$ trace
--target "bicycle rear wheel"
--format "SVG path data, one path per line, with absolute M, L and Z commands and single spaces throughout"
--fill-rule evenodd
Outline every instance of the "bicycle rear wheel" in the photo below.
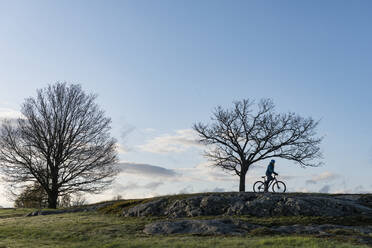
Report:
M 272 186 L 272 191 L 276 193 L 284 193 L 286 190 L 286 184 L 285 186 L 284 182 L 280 181 L 276 181 Z
M 265 188 L 265 186 L 264 182 L 260 181 L 258 181 L 254 183 L 253 188 L 254 192 L 258 193 L 260 192 L 264 192 Z

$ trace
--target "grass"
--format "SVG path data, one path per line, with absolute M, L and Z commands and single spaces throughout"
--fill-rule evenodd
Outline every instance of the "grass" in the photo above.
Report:
M 4 209 L 0 209 L 0 219 L 5 218 L 18 217 L 23 216 L 31 212 L 36 210 L 37 209 L 23 208 L 17 208 L 19 209 L 13 208 L 2 208 Z
M 337 229 L 330 230 L 331 237 L 300 236 L 296 235 L 284 236 L 274 233 L 268 227 L 275 226 L 299 224 L 303 225 L 314 224 L 363 225 L 372 225 L 372 217 L 364 216 L 329 217 L 308 216 L 270 217 L 234 216 L 232 218 L 263 226 L 253 230 L 245 236 L 207 236 L 185 235 L 153 236 L 147 235 L 142 232 L 145 225 L 154 221 L 165 220 L 165 217 L 124 217 L 120 216 L 124 209 L 159 199 L 156 198 L 128 200 L 110 201 L 96 212 L 85 212 L 29 217 L 23 217 L 36 209 L 0 209 L 0 248 L 21 247 L 104 247 L 173 247 L 253 247 L 274 248 L 288 247 L 321 248 L 335 247 L 346 248 L 364 248 L 369 246 L 359 244 L 358 237 L 372 237 L 372 235 L 363 235 L 353 230 Z M 174 201 L 202 194 L 186 194 L 182 195 L 163 196 L 170 204 Z M 202 216 L 187 219 L 215 219 L 217 216 Z M 299 193 L 287 194 L 290 195 L 299 195 Z M 366 203 L 370 203 L 367 198 Z M 221 216 L 219 218 L 226 218 Z
M 357 226 L 363 226 L 372 225 L 372 216 L 357 215 L 357 216 L 332 217 L 324 216 L 289 216 L 267 217 L 261 217 L 239 216 L 235 217 L 235 218 L 249 222 L 255 224 L 266 226 L 278 226 L 300 224 L 304 225 L 315 224 L 332 224 L 336 225 Z
M 147 198 L 143 199 L 139 199 L 121 200 L 108 202 L 110 203 L 110 204 L 97 210 L 101 213 L 106 214 L 113 214 L 120 215 L 122 212 L 124 210 L 137 205 L 153 201 L 155 201 L 159 199 L 165 199 L 167 200 L 167 204 L 169 204 L 177 200 L 180 200 L 201 195 L 205 196 L 207 195 L 211 195 L 214 193 L 196 193 L 192 194 L 186 194 L 168 195 L 159 197 Z
M 120 200 L 104 207 L 101 208 L 97 211 L 103 214 L 111 214 L 120 215 L 124 209 L 126 209 L 142 203 L 145 203 L 146 200 L 142 199 L 136 199 L 132 200 Z
M 361 226 L 372 225 L 372 216 L 360 215 L 355 215 L 351 216 L 338 217 L 326 216 L 290 216 L 268 217 L 237 216 L 234 217 L 234 218 L 249 222 L 253 224 L 261 225 L 270 227 L 271 226 L 293 225 L 296 224 L 308 225 L 311 224 L 333 224 L 338 225 L 357 226 Z M 98 211 L 103 214 L 111 214 L 120 215 L 124 210 L 134 206 L 140 204 L 156 200 L 159 198 L 148 198 L 146 199 L 122 200 L 114 202 L 111 204 L 101 208 Z M 162 197 L 168 201 L 168 204 L 176 200 L 187 198 L 191 196 L 195 196 L 200 194 L 187 194 L 183 195 L 175 195 Z M 190 218 L 193 219 L 215 219 L 217 216 L 201 216 Z M 291 193 L 294 194 L 302 194 L 300 193 Z
M 350 248 L 348 247 L 363 248 L 368 246 L 325 238 L 319 238 L 307 236 L 289 236 L 285 237 L 277 235 L 275 236 L 265 233 L 265 229 L 257 230 L 257 234 L 238 237 L 228 236 L 203 236 L 187 235 L 153 236 L 145 235 L 142 231 L 145 225 L 154 221 L 159 220 L 159 218 L 143 218 L 129 217 L 131 218 L 118 217 L 114 214 L 89 213 L 85 212 L 31 217 L 22 217 L 29 210 L 23 209 L 12 210 L 6 209 L 0 209 L 0 248 L 11 247 L 31 247 L 104 247 L 108 248 L 121 247 L 217 247 L 261 247 L 265 248 L 284 247 L 324 248 L 333 247 Z

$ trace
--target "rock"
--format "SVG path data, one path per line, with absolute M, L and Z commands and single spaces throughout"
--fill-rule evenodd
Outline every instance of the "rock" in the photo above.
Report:
M 190 217 L 199 216 L 203 215 L 202 209 L 200 208 L 200 204 L 202 200 L 202 196 L 195 196 L 193 197 L 189 197 L 191 198 L 177 200 L 170 204 L 164 213 L 166 216 L 175 218 L 184 217 Z
M 215 216 L 224 215 L 228 216 L 237 215 L 247 215 L 260 217 L 281 216 L 332 216 L 336 217 L 354 215 L 361 215 L 372 216 L 372 208 L 368 206 L 371 203 L 370 198 L 356 197 L 352 197 L 344 198 L 339 196 L 311 194 L 264 194 L 246 193 L 234 193 L 212 194 L 200 195 L 187 197 L 183 199 L 172 199 L 171 197 L 158 199 L 154 201 L 138 205 L 124 211 L 123 216 L 166 216 L 172 218 L 192 217 L 201 216 Z
M 161 199 L 141 204 L 133 207 L 127 210 L 123 210 L 123 216 L 127 216 L 125 217 L 132 216 L 162 216 L 164 211 L 164 209 L 168 202 L 167 199 L 163 198 Z
M 282 234 L 305 234 L 332 235 L 337 234 L 337 232 L 340 234 L 368 234 L 372 232 L 372 227 L 370 226 L 348 226 L 328 224 L 324 224 L 320 225 L 298 225 L 284 226 L 274 227 L 270 228 Z
M 211 195 L 211 196 L 204 197 L 201 199 L 200 206 L 203 215 L 219 215 L 224 214 L 229 204 L 229 201 L 226 201 L 226 199 L 222 197 L 218 196 Z
M 233 215 L 243 215 L 247 213 L 248 212 L 248 208 L 245 203 L 245 202 L 241 200 L 237 200 L 237 201 L 231 203 L 231 206 L 227 208 L 226 213 L 226 215 L 232 216 Z
M 362 236 L 372 233 L 372 226 L 347 226 L 327 224 L 317 225 L 297 225 L 267 227 L 253 224 L 243 221 L 228 219 L 213 219 L 211 220 L 189 220 L 169 221 L 157 222 L 146 225 L 143 231 L 147 234 L 186 234 L 209 235 L 242 235 L 250 232 L 253 235 L 285 234 L 316 235 L 324 236 L 343 235 Z
M 241 235 L 247 232 L 248 224 L 243 227 L 235 223 L 229 219 L 224 220 L 184 220 L 172 222 L 159 222 L 146 225 L 144 231 L 147 234 L 187 234 L 210 235 L 219 235 L 223 234 L 236 235 Z M 250 225 L 249 228 L 253 229 L 257 227 L 256 225 Z
M 167 216 L 175 218 L 184 217 L 204 216 L 215 215 L 219 215 L 224 214 L 230 203 L 226 198 L 214 195 L 207 196 L 196 196 L 184 199 L 174 200 L 167 208 L 163 213 Z
M 246 214 L 260 217 L 279 216 L 345 216 L 357 214 L 372 214 L 372 209 L 369 208 L 351 201 L 345 200 L 335 199 L 331 197 L 317 196 L 290 196 L 273 194 L 259 195 L 256 199 L 246 202 L 244 208 L 240 202 L 237 207 L 233 205 L 228 211 L 227 214 L 231 215 L 242 214 Z
M 103 204 L 99 204 L 88 206 L 81 207 L 75 208 L 64 209 L 48 210 L 41 210 L 32 212 L 24 216 L 29 217 L 41 215 L 46 215 L 61 214 L 68 213 L 85 212 L 96 211 L 97 209 L 105 206 L 109 204 L 105 203 Z
M 357 203 L 361 204 L 362 205 L 367 207 L 372 208 L 372 195 L 363 195 L 365 196 L 361 196 L 357 199 Z
M 33 211 L 35 212 L 31 212 L 25 215 L 25 217 L 29 217 L 36 216 L 39 214 L 39 211 Z
M 170 196 L 155 199 L 126 208 L 122 212 L 122 216 L 159 216 L 173 218 L 178 218 L 204 216 L 222 216 L 245 215 L 260 217 L 285 216 L 321 216 L 338 217 L 356 215 L 372 217 L 372 195 L 348 195 L 290 194 L 260 193 L 241 192 L 239 193 L 220 193 L 191 195 L 182 196 L 182 198 Z M 71 209 L 48 211 L 44 210 L 27 214 L 30 216 L 54 214 L 85 211 L 95 211 L 100 208 L 113 203 L 103 203 Z

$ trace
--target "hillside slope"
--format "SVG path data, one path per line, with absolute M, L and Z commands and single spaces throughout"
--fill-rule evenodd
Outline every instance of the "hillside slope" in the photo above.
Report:
M 355 215 L 359 215 L 372 216 L 372 195 L 342 195 L 320 194 L 281 194 L 265 193 L 267 194 L 245 192 L 241 193 L 211 193 L 191 195 L 170 196 L 148 199 L 134 206 L 125 208 L 122 213 L 123 216 L 164 216 L 174 218 L 204 216 L 215 216 L 224 215 L 228 216 L 241 215 L 247 215 L 259 217 L 280 216 L 332 216 L 337 217 Z
M 157 217 L 162 219 L 145 225 L 144 232 L 151 235 L 158 234 L 229 235 L 244 235 L 250 233 L 315 235 L 332 236 L 336 234 L 345 234 L 357 238 L 363 243 L 372 244 L 372 195 L 366 194 L 362 195 L 354 194 L 341 195 L 323 194 L 306 194 L 298 193 L 280 194 L 235 193 L 212 193 L 168 196 L 138 200 L 123 201 L 101 208 L 101 212 L 114 212 L 123 217 Z
M 286 247 L 372 247 L 372 195 L 340 195 L 291 193 L 287 194 L 258 194 L 248 193 L 209 193 L 165 196 L 145 199 L 125 200 L 105 202 L 69 209 L 30 211 L 26 218 L 24 210 L 0 210 L 0 247 L 192 247 L 263 247 L 267 248 Z

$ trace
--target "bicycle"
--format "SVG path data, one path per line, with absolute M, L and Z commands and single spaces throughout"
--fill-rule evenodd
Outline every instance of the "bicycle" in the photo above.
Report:
M 286 190 L 286 186 L 284 182 L 277 180 L 276 176 L 275 174 L 273 180 L 271 180 L 268 186 L 268 189 L 270 189 L 270 185 L 272 187 L 272 191 L 275 193 L 284 193 Z M 264 192 L 265 192 L 265 184 L 267 180 L 266 181 L 266 176 L 263 176 L 264 182 L 260 181 L 255 182 L 253 186 L 253 191 L 257 193 Z

